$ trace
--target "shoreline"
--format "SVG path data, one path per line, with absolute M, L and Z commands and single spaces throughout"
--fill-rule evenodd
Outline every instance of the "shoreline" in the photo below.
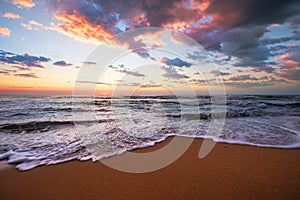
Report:
M 189 148 L 180 158 L 170 165 L 160 170 L 148 173 L 137 174 L 121 172 L 110 168 L 100 162 L 82 161 L 71 161 L 59 164 L 38 167 L 28 171 L 19 171 L 11 165 L 1 162 L 0 173 L 0 199 L 64 199 L 69 198 L 80 199 L 84 198 L 91 199 L 99 198 L 104 199 L 164 199 L 168 198 L 175 199 L 252 199 L 257 198 L 296 199 L 300 198 L 300 153 L 300 149 L 286 149 L 268 148 L 234 144 L 217 143 L 211 152 L 203 159 L 199 159 L 198 154 L 203 139 L 195 139 Z M 164 141 L 159 143 L 154 146 L 132 151 L 139 153 L 151 152 L 159 149 L 170 142 L 173 136 Z

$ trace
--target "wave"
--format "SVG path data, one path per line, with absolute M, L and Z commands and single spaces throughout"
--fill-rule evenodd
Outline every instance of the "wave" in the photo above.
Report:
M 0 131 L 0 159 L 7 159 L 11 163 L 17 163 L 20 170 L 27 170 L 36 166 L 54 164 L 74 159 L 84 160 L 91 159 L 95 160 L 116 155 L 134 149 L 150 146 L 171 136 L 176 136 L 209 139 L 225 143 L 277 148 L 300 148 L 299 118 L 300 114 L 300 96 L 282 96 L 234 95 L 227 97 L 226 105 L 212 105 L 209 96 L 199 96 L 198 99 L 185 97 L 179 98 L 172 96 L 146 96 L 124 97 L 81 97 L 77 98 L 63 97 L 54 97 L 40 98 L 20 97 L 0 99 L 0 112 L 1 118 Z M 210 137 L 208 131 L 210 124 L 218 121 L 225 124 L 218 137 Z M 90 153 L 88 148 L 95 146 L 101 152 L 96 156 Z
M 37 121 L 22 123 L 18 123 L 4 124 L 0 125 L 0 132 L 11 133 L 36 133 L 45 132 L 50 130 L 50 128 L 57 128 L 60 126 L 68 126 L 77 124 L 81 124 L 100 123 L 109 122 L 112 120 L 110 119 L 103 119 L 101 120 L 92 120 L 72 121 Z

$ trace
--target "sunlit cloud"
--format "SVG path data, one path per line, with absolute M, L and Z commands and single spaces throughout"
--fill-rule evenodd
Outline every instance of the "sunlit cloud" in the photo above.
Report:
M 42 26 L 42 24 L 34 20 L 30 20 L 29 23 L 30 24 L 36 26 Z
M 186 4 L 186 7 L 193 9 L 197 9 L 201 11 L 205 11 L 213 1 L 214 0 L 203 0 L 199 2 L 200 1 L 194 0 L 190 0 L 189 3 Z
M 11 12 L 7 12 L 3 14 L 2 17 L 12 19 L 20 19 L 21 17 L 17 14 L 15 14 Z
M 0 27 L 0 35 L 3 37 L 9 37 L 11 32 L 10 29 L 4 27 Z
M 35 6 L 36 4 L 31 0 L 12 0 L 12 4 L 15 5 L 16 5 L 20 8 L 31 8 Z
M 55 14 L 54 16 L 59 22 L 59 24 L 54 28 L 58 31 L 62 33 L 84 42 L 88 42 L 96 44 L 100 43 L 106 39 L 110 38 L 112 35 L 104 29 L 102 25 L 98 24 L 93 24 L 88 21 L 85 17 L 80 15 L 74 10 L 75 11 L 71 14 L 66 13 L 68 12 L 63 12 L 59 14 Z
M 22 48 L 16 51 L 29 48 L 26 52 L 37 52 L 36 46 L 32 41 L 43 45 L 39 51 L 48 54 L 55 59 L 51 62 L 36 55 L 8 53 L 1 52 L 1 69 L 0 74 L 4 76 L 8 75 L 15 79 L 38 76 L 45 74 L 45 77 L 52 77 L 54 82 L 55 73 L 60 73 L 62 80 L 67 73 L 69 81 L 73 68 L 76 73 L 80 65 L 85 65 L 91 69 L 102 66 L 101 60 L 86 60 L 78 55 L 87 55 L 89 50 L 75 52 L 70 51 L 70 45 L 79 46 L 88 49 L 95 45 L 87 45 L 83 43 L 100 44 L 104 43 L 105 47 L 109 47 L 119 50 L 127 50 L 134 55 L 129 59 L 120 61 L 125 65 L 121 67 L 116 63 L 109 67 L 112 74 L 105 82 L 115 84 L 115 77 L 127 76 L 134 81 L 146 80 L 149 68 L 143 71 L 128 68 L 124 66 L 134 66 L 147 61 L 160 64 L 157 68 L 161 70 L 152 80 L 160 79 L 171 84 L 183 84 L 187 81 L 199 88 L 206 85 L 205 81 L 196 79 L 204 76 L 209 80 L 223 79 L 225 85 L 231 88 L 264 87 L 293 84 L 299 83 L 300 57 L 299 43 L 300 39 L 299 24 L 299 1 L 293 0 L 288 1 L 256 0 L 249 1 L 245 0 L 171 0 L 167 1 L 155 0 L 140 1 L 130 0 L 126 1 L 120 0 L 109 1 L 105 0 L 53 0 L 49 1 L 25 0 L 8 0 L 15 5 L 12 10 L 5 10 L 1 13 L 4 24 L 0 28 L 0 35 L 5 42 L 13 40 L 5 49 Z M 178 55 L 164 54 L 158 51 L 167 47 L 172 47 L 171 43 L 179 44 L 185 46 L 192 46 L 192 41 L 197 42 L 207 50 L 201 53 L 192 48 L 186 55 Z M 116 34 L 141 27 L 157 27 L 175 30 L 175 32 L 165 31 L 153 33 L 142 31 L 124 39 L 116 37 L 112 38 Z M 199 62 L 209 64 L 213 62 L 217 68 L 207 70 L 204 74 L 194 73 L 193 69 Z M 56 52 L 50 53 L 57 48 L 56 43 L 51 43 L 50 39 L 54 39 L 59 44 L 65 44 Z M 161 87 L 156 83 L 150 83 L 140 87 Z M 135 86 L 141 83 L 132 83 L 122 82 L 122 86 Z M 182 33 L 189 36 L 192 40 L 182 39 Z M 34 8 L 26 17 L 23 12 L 28 12 L 29 8 Z M 74 39 L 63 41 L 67 36 Z M 19 27 L 14 27 L 16 23 L 20 23 Z M 20 41 L 20 46 L 13 44 Z M 43 39 L 46 35 L 49 41 Z M 17 5 L 24 10 L 17 9 Z M 38 74 L 30 74 L 34 71 Z M 46 11 L 50 13 L 42 13 Z M 31 38 L 34 34 L 35 38 Z
M 283 54 L 278 57 L 277 57 L 274 59 L 280 62 L 280 66 L 285 69 L 290 68 L 288 69 L 300 68 L 300 61 L 297 61 L 299 60 L 300 52 L 290 52 Z M 296 59 L 296 58 L 294 54 L 296 54 L 296 56 L 298 56 L 298 60 L 294 60 Z
M 21 23 L 20 25 L 24 28 L 28 30 L 38 30 L 43 29 L 47 29 L 49 28 L 42 25 L 42 24 L 34 20 L 29 20 L 28 23 Z

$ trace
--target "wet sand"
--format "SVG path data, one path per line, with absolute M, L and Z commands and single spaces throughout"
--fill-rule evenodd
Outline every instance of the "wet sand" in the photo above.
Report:
M 0 166 L 0 199 L 300 199 L 300 149 L 283 149 L 265 148 L 218 143 L 210 153 L 204 159 L 199 159 L 198 155 L 202 140 L 196 139 L 182 157 L 170 165 L 160 170 L 154 172 L 139 174 L 121 172 L 110 168 L 99 162 L 92 163 L 91 161 L 82 162 L 78 161 L 73 161 L 55 165 L 38 167 L 32 170 L 21 172 L 11 166 Z M 153 151 L 161 148 L 173 139 L 169 138 L 168 140 L 149 148 L 135 151 L 140 153 Z

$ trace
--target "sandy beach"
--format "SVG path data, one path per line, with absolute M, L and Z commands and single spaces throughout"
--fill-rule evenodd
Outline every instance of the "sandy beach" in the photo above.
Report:
M 0 199 L 300 199 L 300 149 L 276 149 L 218 143 L 209 155 L 202 160 L 197 157 L 202 140 L 196 139 L 188 150 L 177 161 L 165 168 L 151 173 L 135 174 L 121 172 L 110 168 L 99 162 L 93 163 L 89 161 L 84 162 L 76 161 L 67 162 L 62 164 L 40 167 L 24 172 L 19 171 L 12 166 L 0 168 Z M 147 152 L 157 150 L 173 139 L 169 139 L 153 147 L 138 150 L 134 152 Z

